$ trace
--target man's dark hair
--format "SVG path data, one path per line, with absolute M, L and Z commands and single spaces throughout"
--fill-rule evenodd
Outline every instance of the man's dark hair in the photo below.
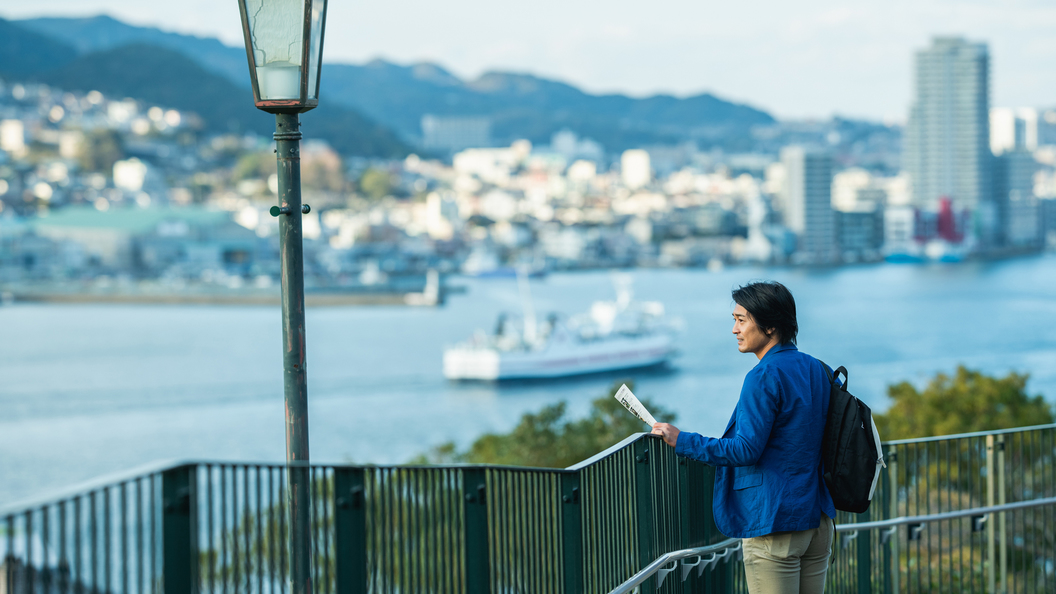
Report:
M 738 288 L 732 292 L 733 300 L 747 310 L 759 327 L 767 334 L 772 329 L 778 334 L 780 342 L 796 344 L 798 329 L 795 300 L 789 290 L 783 285 L 775 281 L 753 282 Z

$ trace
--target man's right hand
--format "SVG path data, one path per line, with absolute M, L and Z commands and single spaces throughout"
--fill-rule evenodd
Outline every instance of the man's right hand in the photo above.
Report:
M 653 426 L 652 434 L 660 435 L 666 443 L 672 447 L 675 447 L 677 443 L 677 439 L 680 432 L 678 428 L 668 423 L 657 422 Z

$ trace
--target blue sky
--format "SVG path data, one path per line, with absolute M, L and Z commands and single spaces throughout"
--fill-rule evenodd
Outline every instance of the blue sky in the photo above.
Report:
M 329 10 L 325 56 L 328 61 L 361 62 L 378 56 L 401 63 L 432 60 L 467 78 L 491 69 L 527 72 L 576 84 L 591 92 L 621 92 L 639 96 L 659 92 L 687 95 L 705 91 L 765 108 L 780 117 L 825 118 L 834 114 L 903 121 L 911 98 L 912 52 L 927 45 L 932 35 L 960 35 L 990 44 L 993 106 L 1056 106 L 1056 3 L 1036 0 L 890 0 L 886 1 L 808 0 L 748 0 L 737 2 L 706 0 L 592 0 L 538 0 L 513 2 L 502 0 L 386 0 L 374 3 L 333 0 Z M 236 0 L 185 0 L 169 3 L 128 0 L 36 0 L 19 4 L 6 0 L 0 14 L 6 18 L 52 15 L 83 16 L 105 13 L 130 23 L 219 38 L 232 45 L 242 45 Z

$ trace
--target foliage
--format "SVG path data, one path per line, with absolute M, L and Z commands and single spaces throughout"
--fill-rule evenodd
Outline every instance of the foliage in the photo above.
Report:
M 113 175 L 113 164 L 124 158 L 124 150 L 121 136 L 117 131 L 109 129 L 101 129 L 87 133 L 80 157 L 80 166 L 86 171 L 103 173 L 109 177 Z
M 272 174 L 276 173 L 277 167 L 275 155 L 271 152 L 249 152 L 240 156 L 232 171 L 232 178 L 235 182 L 247 179 L 266 179 Z
M 346 182 L 340 157 L 334 152 L 317 153 L 302 151 L 300 166 L 301 185 L 303 189 L 330 191 L 338 192 L 345 189 Z M 266 180 L 277 171 L 277 160 L 273 151 L 265 152 L 249 152 L 240 155 L 232 171 L 232 180 L 261 179 Z
M 633 381 L 618 381 L 610 388 L 608 395 L 594 400 L 588 417 L 569 421 L 566 416 L 567 405 L 564 401 L 543 407 L 538 413 L 526 413 L 513 430 L 506 434 L 487 434 L 480 437 L 465 452 L 459 452 L 454 443 L 448 442 L 433 449 L 429 454 L 416 458 L 412 463 L 441 463 L 460 462 L 558 468 L 564 468 L 593 456 L 632 434 L 648 430 L 642 422 L 627 411 L 613 396 L 623 382 L 633 389 Z M 658 420 L 673 422 L 676 418 L 675 414 L 644 398 L 642 402 Z
M 888 393 L 894 403 L 888 411 L 882 414 L 874 414 L 874 419 L 883 438 L 889 440 L 1011 428 L 1050 423 L 1056 421 L 1056 411 L 1040 395 L 1030 396 L 1024 391 L 1030 375 L 1013 372 L 1002 378 L 988 376 L 978 371 L 959 366 L 953 376 L 942 373 L 937 374 L 921 392 L 908 382 L 901 382 L 888 387 Z
M 335 163 L 320 159 L 302 159 L 300 176 L 301 175 L 302 188 L 323 191 L 340 192 L 346 189 L 347 184 L 344 174 L 342 165 L 339 159 Z
M 392 175 L 388 172 L 382 169 L 372 167 L 365 170 L 359 179 L 358 186 L 362 193 L 377 201 L 391 194 L 393 189 L 393 184 Z

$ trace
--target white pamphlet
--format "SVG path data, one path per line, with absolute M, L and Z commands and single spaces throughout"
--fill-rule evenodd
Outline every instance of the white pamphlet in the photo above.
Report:
M 614 396 L 625 408 L 652 428 L 656 422 L 654 418 L 641 402 L 635 396 L 625 384 L 620 387 Z

